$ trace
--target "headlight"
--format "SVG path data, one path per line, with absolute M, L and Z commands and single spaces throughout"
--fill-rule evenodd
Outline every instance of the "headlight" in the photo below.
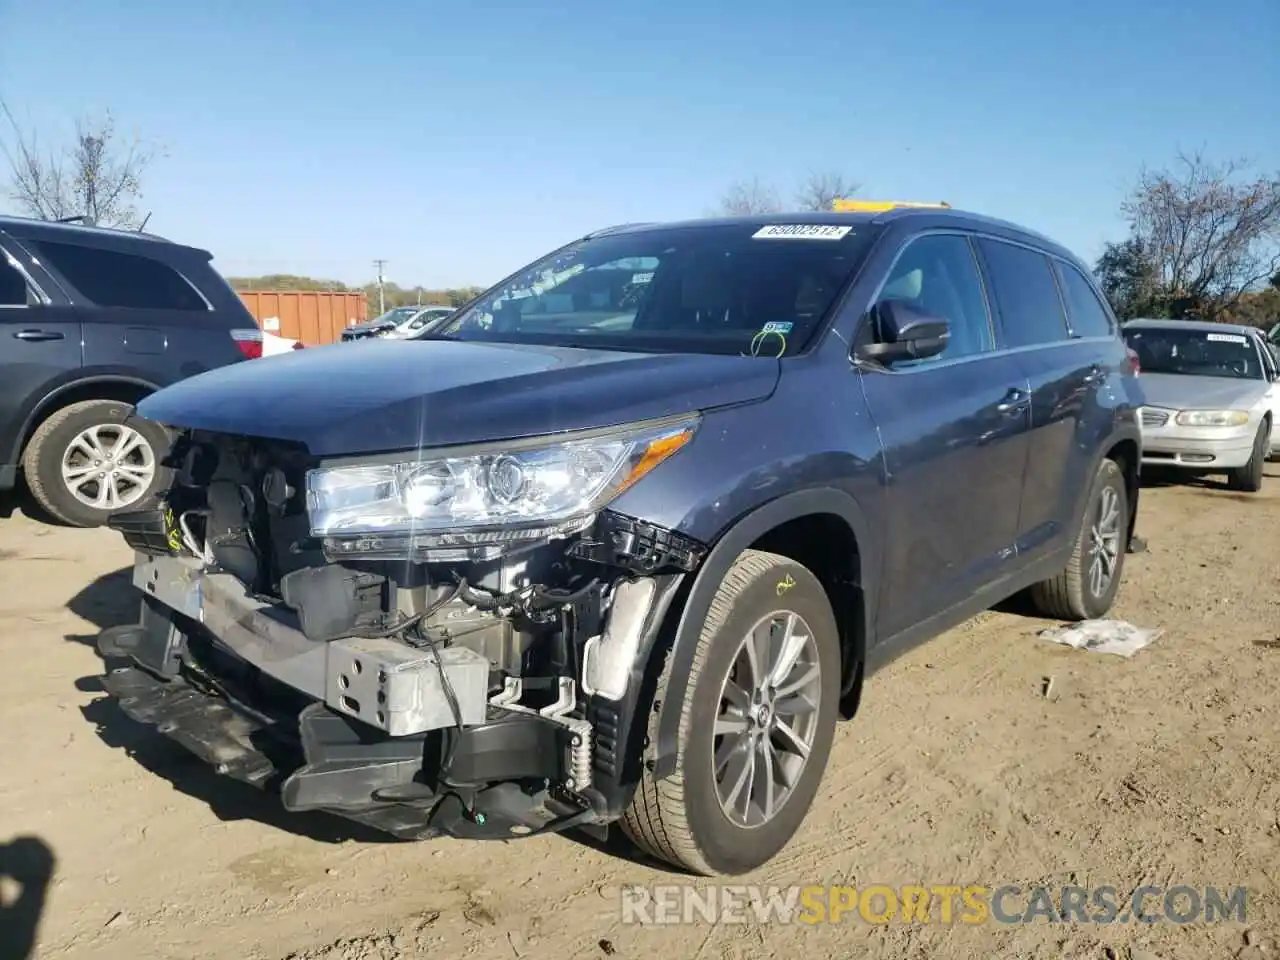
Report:
M 1229 427 L 1242 426 L 1248 423 L 1250 414 L 1246 411 L 1234 410 L 1186 410 L 1178 413 L 1175 419 L 1178 425 L 1196 427 Z
M 587 528 L 601 508 L 689 442 L 700 420 L 696 417 L 596 432 L 555 444 L 540 440 L 506 445 L 503 449 L 414 461 L 317 468 L 307 474 L 307 497 L 312 537 L 322 539 L 326 556 L 447 561 L 494 558 L 516 546 L 571 535 Z

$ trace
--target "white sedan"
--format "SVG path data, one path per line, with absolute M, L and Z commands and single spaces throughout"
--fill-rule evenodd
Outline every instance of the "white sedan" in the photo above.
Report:
M 1256 493 L 1262 486 L 1264 461 L 1280 452 L 1280 367 L 1260 332 L 1253 327 L 1193 321 L 1143 319 L 1123 324 L 1124 339 L 1139 358 L 1145 403 L 1142 411 L 1143 465 L 1155 467 L 1177 467 L 1196 474 L 1224 473 L 1231 488 Z

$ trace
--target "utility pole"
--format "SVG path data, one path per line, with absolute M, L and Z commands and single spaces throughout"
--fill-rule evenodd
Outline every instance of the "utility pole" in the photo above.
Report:
M 379 303 L 379 315 L 385 314 L 384 268 L 387 260 L 377 259 L 373 261 L 377 272 L 376 281 L 378 291 Z

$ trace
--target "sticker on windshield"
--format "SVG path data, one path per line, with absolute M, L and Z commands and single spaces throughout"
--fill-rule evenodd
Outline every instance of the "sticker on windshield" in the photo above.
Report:
M 653 277 L 653 271 L 637 273 L 632 275 L 631 282 L 633 284 L 645 284 L 650 282 Z
M 839 241 L 852 231 L 852 226 L 841 226 L 826 224 L 776 224 L 762 227 L 753 234 L 754 239 L 807 239 Z
M 750 345 L 750 356 L 755 357 L 761 356 L 765 344 L 775 337 L 777 346 L 774 356 L 779 358 L 786 352 L 787 346 L 786 334 L 790 331 L 793 324 L 774 322 L 767 324 L 753 336 Z
M 1207 340 L 1214 342 L 1219 342 L 1234 343 L 1244 345 L 1248 343 L 1246 336 L 1235 334 L 1230 334 L 1208 333 Z

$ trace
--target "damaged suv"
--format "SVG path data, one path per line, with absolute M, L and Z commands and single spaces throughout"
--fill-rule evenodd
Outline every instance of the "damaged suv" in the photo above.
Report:
M 739 874 L 769 862 L 797 831 L 819 789 L 838 717 L 853 717 L 866 676 L 905 649 L 1026 588 L 1044 613 L 1067 620 L 1102 616 L 1113 602 L 1136 512 L 1140 450 L 1138 381 L 1114 319 L 1082 264 L 1051 241 L 1003 222 L 943 209 L 889 207 L 879 212 L 762 217 L 609 228 L 571 243 L 503 281 L 421 340 L 323 348 L 194 377 L 145 399 L 140 413 L 173 429 L 173 484 L 159 509 L 118 515 L 111 523 L 138 552 L 133 578 L 142 595 L 140 622 L 102 632 L 106 688 L 127 714 L 176 740 L 225 774 L 277 791 L 288 811 L 325 810 L 410 840 L 438 835 L 503 839 L 579 828 L 603 837 L 614 823 L 641 848 L 694 874 Z

